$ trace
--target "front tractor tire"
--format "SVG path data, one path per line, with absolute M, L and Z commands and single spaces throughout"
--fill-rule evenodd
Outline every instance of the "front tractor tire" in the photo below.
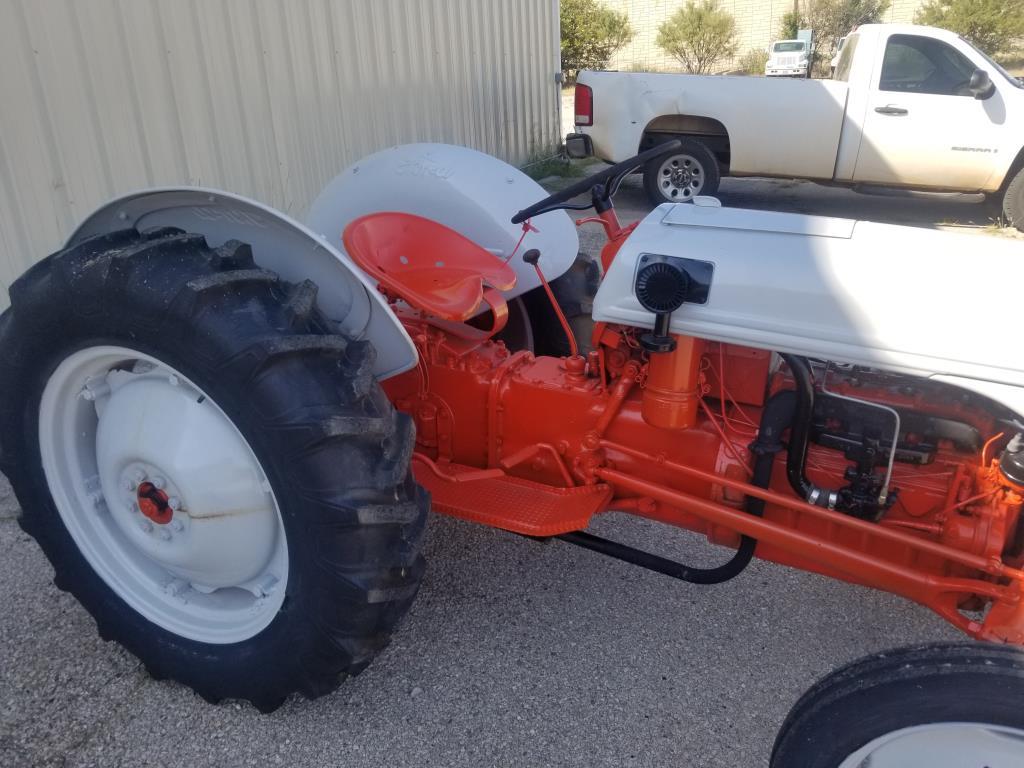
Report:
M 209 701 L 244 699 L 269 712 L 295 691 L 312 698 L 333 690 L 345 676 L 359 673 L 384 645 L 415 597 L 425 566 L 419 551 L 429 499 L 409 473 L 414 434 L 410 418 L 396 412 L 372 376 L 372 344 L 344 337 L 316 309 L 316 287 L 308 281 L 294 286 L 255 266 L 249 246 L 233 241 L 211 249 L 203 237 L 165 227 L 147 232 L 124 230 L 86 240 L 35 265 L 11 287 L 11 306 L 0 317 L 0 467 L 10 480 L 22 508 L 20 524 L 39 544 L 53 566 L 56 586 L 72 593 L 95 619 L 101 637 L 119 642 L 142 660 L 152 677 L 178 680 Z
M 794 706 L 776 737 L 770 768 L 961 768 L 965 766 L 1012 768 L 1024 765 L 1024 651 L 1009 645 L 948 643 L 904 648 L 868 656 L 837 671 L 815 684 Z

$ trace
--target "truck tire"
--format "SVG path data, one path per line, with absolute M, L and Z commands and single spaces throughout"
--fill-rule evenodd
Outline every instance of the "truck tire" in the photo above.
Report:
M 667 203 L 689 202 L 697 195 L 715 195 L 720 183 L 720 170 L 714 155 L 702 141 L 688 137 L 678 137 L 683 147 L 649 161 L 644 168 L 644 188 L 652 205 Z
M 942 644 L 906 648 L 871 656 L 850 664 L 817 683 L 795 705 L 780 730 L 773 749 L 771 768 L 856 768 L 870 764 L 872 768 L 931 767 L 974 765 L 995 768 L 1024 765 L 1024 652 L 1012 646 L 969 644 Z
M 1009 224 L 1024 232 L 1024 168 L 1020 168 L 1005 190 L 1002 201 L 1002 212 Z
M 33 266 L 10 290 L 11 306 L 0 318 L 0 467 L 10 480 L 21 506 L 20 526 L 36 539 L 53 566 L 55 585 L 73 594 L 93 617 L 103 638 L 117 641 L 142 660 L 152 677 L 178 680 L 212 703 L 226 698 L 246 700 L 269 712 L 295 691 L 314 698 L 333 690 L 345 676 L 359 673 L 385 644 L 416 595 L 425 566 L 419 551 L 429 500 L 408 471 L 414 436 L 410 418 L 396 412 L 371 374 L 375 351 L 369 342 L 346 339 L 317 309 L 314 283 L 289 284 L 254 264 L 250 247 L 234 240 L 212 250 L 202 236 L 166 228 L 144 232 L 124 230 L 88 239 Z

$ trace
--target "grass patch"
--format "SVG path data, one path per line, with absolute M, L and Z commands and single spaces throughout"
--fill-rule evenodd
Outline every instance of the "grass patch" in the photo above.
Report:
M 522 171 L 532 178 L 538 181 L 553 176 L 565 178 L 577 178 L 585 175 L 584 168 L 592 162 L 590 158 L 583 160 L 572 160 L 563 155 L 553 155 L 545 157 L 533 158 L 521 167 Z

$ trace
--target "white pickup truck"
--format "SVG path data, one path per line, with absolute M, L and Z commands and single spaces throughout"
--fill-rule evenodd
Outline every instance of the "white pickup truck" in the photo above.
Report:
M 1017 228 L 1024 228 L 1024 84 L 968 42 L 950 31 L 915 25 L 863 25 L 847 38 L 833 80 L 820 80 L 585 71 L 577 79 L 575 124 L 578 132 L 566 138 L 572 156 L 591 154 L 609 162 L 618 162 L 667 140 L 681 138 L 684 148 L 651 161 L 644 169 L 644 185 L 653 202 L 684 202 L 699 194 L 715 194 L 722 175 L 798 178 L 851 186 L 904 188 L 935 191 L 982 192 L 1001 203 L 1003 213 Z

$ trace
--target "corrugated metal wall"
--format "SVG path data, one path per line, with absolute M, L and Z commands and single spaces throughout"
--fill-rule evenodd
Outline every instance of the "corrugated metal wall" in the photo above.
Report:
M 0 294 L 0 309 L 7 304 L 7 285 L 35 260 L 58 248 L 77 223 L 108 198 L 139 188 L 180 183 L 217 187 L 251 196 L 300 217 L 324 184 L 346 165 L 382 147 L 414 141 L 441 141 L 471 146 L 518 164 L 559 141 L 559 57 L 558 0 L 87 0 L 0 0 Z

